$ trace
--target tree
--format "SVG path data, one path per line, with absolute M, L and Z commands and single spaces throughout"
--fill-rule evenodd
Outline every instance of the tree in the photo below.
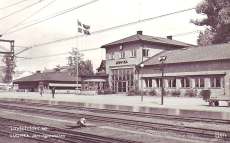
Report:
M 198 42 L 198 45 L 208 45 L 213 44 L 228 43 L 230 40 L 230 4 L 229 0 L 205 0 L 196 6 L 196 11 L 199 15 L 200 14 L 206 15 L 206 18 L 201 19 L 191 20 L 192 23 L 199 26 L 207 26 L 204 32 L 200 32 L 197 42 Z
M 89 60 L 84 61 L 83 58 L 84 54 L 74 51 L 73 51 L 70 56 L 67 57 L 68 62 L 68 66 L 70 67 L 68 71 L 70 74 L 76 76 L 76 72 L 77 66 L 76 68 L 76 63 L 78 63 L 78 75 L 90 75 L 94 74 L 93 70 L 93 66 L 91 61 Z M 78 57 L 78 61 L 77 59 L 76 57 Z M 79 56 L 74 56 L 77 55 Z
M 3 80 L 4 83 L 8 83 L 12 82 L 12 76 L 14 73 L 14 69 L 16 66 L 14 62 L 12 60 L 12 56 L 9 54 L 5 54 L 3 57 L 2 62 L 6 63 L 5 64 L 5 67 L 4 65 L 2 70 L 4 75 Z
M 58 65 L 57 64 L 55 68 L 53 68 L 53 71 L 58 72 L 56 71 L 60 71 L 61 67 L 59 64 Z

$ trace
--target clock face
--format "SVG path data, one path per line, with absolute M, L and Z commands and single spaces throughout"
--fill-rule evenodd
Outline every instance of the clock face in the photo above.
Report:
M 123 46 L 121 44 L 120 47 L 119 47 L 121 51 L 123 48 Z

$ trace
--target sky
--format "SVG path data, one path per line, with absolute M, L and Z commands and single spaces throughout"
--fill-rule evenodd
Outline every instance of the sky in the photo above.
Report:
M 23 0 L 0 0 L 0 35 L 4 34 L 0 39 L 11 40 L 15 40 L 15 53 L 22 51 L 26 47 L 32 47 L 31 49 L 16 55 L 19 57 L 24 57 L 29 58 L 46 56 L 49 55 L 62 54 L 62 55 L 40 58 L 29 59 L 17 58 L 16 61 L 17 66 L 15 70 L 25 70 L 34 72 L 38 70 L 52 69 L 58 65 L 64 66 L 68 63 L 67 58 L 72 49 L 77 47 L 79 50 L 96 49 L 84 52 L 84 60 L 92 60 L 94 71 L 99 67 L 101 60 L 105 60 L 105 49 L 98 49 L 103 45 L 107 44 L 126 37 L 134 35 L 139 30 L 143 31 L 143 35 L 147 35 L 166 38 L 169 35 L 175 35 L 195 31 L 201 31 L 205 28 L 190 23 L 191 19 L 203 18 L 204 16 L 197 14 L 195 9 L 143 22 L 112 30 L 78 38 L 41 46 L 43 44 L 83 34 L 77 33 L 77 19 L 82 23 L 90 26 L 90 32 L 98 31 L 120 25 L 163 15 L 191 8 L 196 8 L 194 7 L 203 0 L 162 0 L 158 1 L 148 0 L 100 0 L 93 2 L 90 0 L 27 0 L 20 2 Z M 90 2 L 92 3 L 58 16 L 26 28 L 17 31 L 16 30 L 33 23 L 38 22 L 40 18 L 45 18 L 51 15 L 65 10 L 74 7 L 84 4 Z M 173 39 L 195 45 L 197 44 L 197 39 L 199 32 L 198 33 L 172 37 Z M 6 43 L 0 42 L 0 46 L 10 50 L 10 44 Z M 9 31 L 13 33 L 6 34 L 7 28 L 15 27 Z M 0 67 L 5 64 L 0 63 Z M 19 23 L 23 24 L 16 27 Z M 14 4 L 13 6 L 7 7 L 7 6 Z

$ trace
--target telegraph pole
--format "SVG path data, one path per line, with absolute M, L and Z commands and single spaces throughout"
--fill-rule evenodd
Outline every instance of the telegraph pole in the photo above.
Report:
M 0 39 L 0 42 L 9 42 L 10 44 L 10 52 L 0 52 L 0 54 L 11 54 L 11 58 L 13 62 L 14 56 L 14 42 L 16 41 L 12 40 L 6 40 Z

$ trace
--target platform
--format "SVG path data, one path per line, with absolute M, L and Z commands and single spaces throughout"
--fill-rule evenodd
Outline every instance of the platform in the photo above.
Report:
M 161 105 L 161 97 L 149 96 L 144 96 L 143 102 L 141 102 L 141 96 L 128 96 L 119 94 L 113 95 L 85 95 L 63 94 L 56 94 L 54 99 L 51 94 L 45 94 L 41 97 L 39 93 L 33 92 L 0 92 L 0 98 L 8 100 L 18 101 L 23 98 L 26 102 L 45 103 L 59 105 L 70 105 L 80 107 L 86 107 L 104 109 L 120 110 L 125 111 L 141 112 L 158 114 L 175 115 L 183 117 L 195 117 L 217 119 L 221 119 L 230 120 L 230 108 L 227 107 L 227 102 L 224 101 L 220 102 L 220 105 L 216 107 L 209 107 L 207 102 L 206 102 L 201 98 L 172 97 L 164 97 L 164 105 Z

